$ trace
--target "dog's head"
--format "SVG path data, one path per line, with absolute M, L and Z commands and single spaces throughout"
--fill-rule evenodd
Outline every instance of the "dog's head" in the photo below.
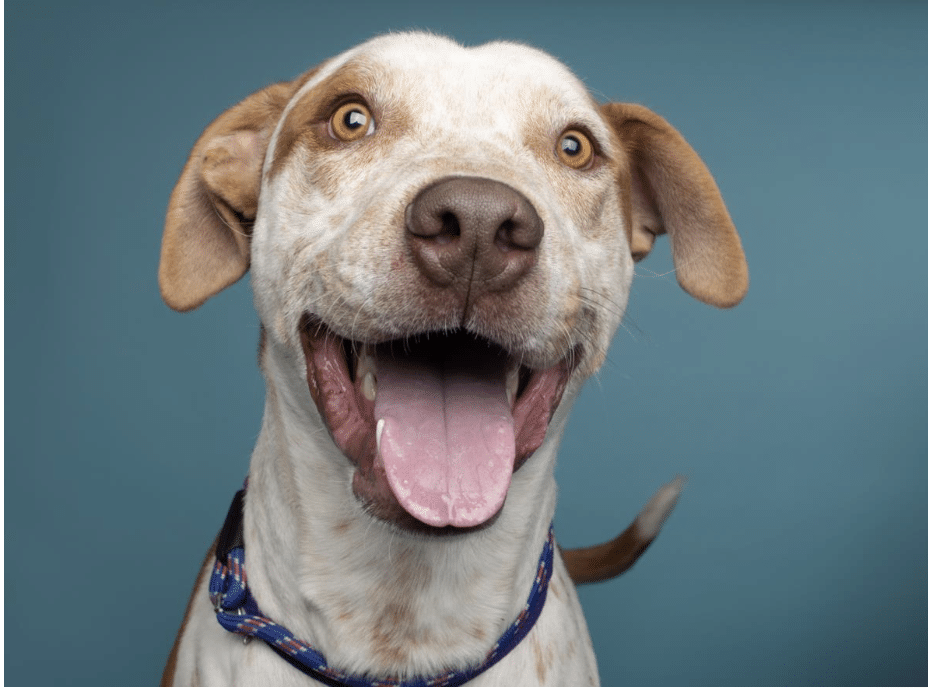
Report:
M 570 70 L 546 54 L 522 45 L 498 42 L 470 49 L 425 33 L 381 36 L 330 60 L 292 82 L 274 84 L 245 99 L 212 122 L 195 145 L 169 202 L 159 277 L 164 301 L 177 310 L 193 309 L 252 269 L 256 304 L 280 377 L 300 382 L 288 398 L 323 420 L 335 444 L 354 468 L 354 494 L 376 516 L 399 523 L 412 520 L 431 526 L 473 527 L 489 521 L 503 505 L 511 477 L 543 442 L 554 413 L 601 364 L 625 309 L 635 262 L 648 254 L 657 235 L 668 233 L 679 283 L 693 297 L 722 308 L 738 304 L 747 289 L 747 267 L 737 235 L 709 171 L 677 131 L 641 105 L 597 104 Z

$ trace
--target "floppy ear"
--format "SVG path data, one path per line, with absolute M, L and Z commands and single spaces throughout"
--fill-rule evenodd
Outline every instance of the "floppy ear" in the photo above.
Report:
M 208 126 L 195 145 L 170 198 L 162 242 L 159 282 L 162 297 L 169 306 L 180 311 L 191 310 L 243 276 L 249 267 L 251 230 L 256 216 L 265 153 L 274 128 L 293 91 L 292 83 L 277 83 L 253 94 L 221 115 Z
M 748 289 L 748 270 L 740 240 L 711 174 L 697 154 L 678 132 L 662 118 L 643 106 L 631 104 L 611 103 L 602 106 L 602 113 L 628 152 L 631 166 L 631 197 L 632 213 L 631 246 L 634 259 L 638 261 L 649 253 L 657 235 L 668 233 L 678 281 L 682 288 L 695 298 L 718 307 L 731 307 L 740 302 Z

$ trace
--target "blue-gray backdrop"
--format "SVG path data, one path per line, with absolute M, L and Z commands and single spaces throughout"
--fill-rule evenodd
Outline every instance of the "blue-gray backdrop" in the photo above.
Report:
M 165 202 L 192 143 L 211 118 L 253 90 L 301 70 L 376 33 L 423 27 L 472 43 L 503 37 L 530 42 L 564 59 L 600 97 L 645 103 L 679 127 L 712 168 L 744 241 L 751 268 L 751 292 L 735 311 L 718 311 L 689 299 L 675 284 L 666 242 L 638 271 L 628 318 L 598 379 L 590 382 L 574 412 L 559 464 L 558 538 L 567 546 L 603 540 L 628 521 L 655 488 L 678 473 L 690 476 L 683 499 L 659 540 L 630 574 L 581 591 L 606 684 L 916 684 L 928 682 L 928 361 L 928 228 L 924 209 L 928 192 L 928 4 L 913 2 L 778 3 L 434 2 L 20 2 L 6 2 L 5 680 L 11 684 L 145 684 L 157 682 L 200 560 L 244 474 L 263 408 L 263 386 L 254 362 L 258 328 L 246 280 L 190 315 L 172 313 L 159 299 L 155 278 Z

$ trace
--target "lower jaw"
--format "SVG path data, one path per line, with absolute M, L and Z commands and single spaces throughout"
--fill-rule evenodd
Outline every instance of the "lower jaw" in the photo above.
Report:
M 340 339 L 317 320 L 306 315 L 301 325 L 300 335 L 306 362 L 307 381 L 311 395 L 337 446 L 355 467 L 351 488 L 355 497 L 370 516 L 391 526 L 411 533 L 433 536 L 448 536 L 476 532 L 489 527 L 497 521 L 505 502 L 491 515 L 479 522 L 461 527 L 454 525 L 432 525 L 419 520 L 405 509 L 390 487 L 383 461 L 378 452 L 374 404 L 362 390 L 362 384 L 352 373 L 352 350 L 359 345 Z M 515 454 L 512 473 L 516 473 L 542 443 L 550 420 L 579 358 L 580 351 L 573 351 L 562 360 L 541 371 L 523 371 L 519 392 L 512 405 L 515 433 Z

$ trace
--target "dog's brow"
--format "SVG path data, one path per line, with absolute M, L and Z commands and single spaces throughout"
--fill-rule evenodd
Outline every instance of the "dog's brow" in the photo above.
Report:
M 363 94 L 371 90 L 372 86 L 369 75 L 364 70 L 347 66 L 341 67 L 338 71 L 307 89 L 302 86 L 287 110 L 277 132 L 273 158 L 268 173 L 270 178 L 274 178 L 287 163 L 298 141 L 305 136 L 313 136 L 316 132 L 311 125 L 324 121 L 329 114 L 333 102 L 338 98 L 347 94 Z M 314 69 L 302 78 L 304 85 L 313 79 Z

